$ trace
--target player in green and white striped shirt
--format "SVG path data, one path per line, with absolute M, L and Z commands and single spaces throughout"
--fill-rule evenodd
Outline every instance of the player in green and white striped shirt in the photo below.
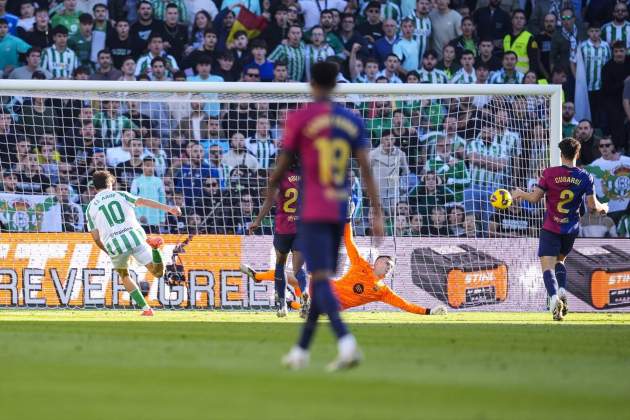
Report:
M 142 295 L 138 287 L 130 277 L 128 271 L 129 258 L 133 256 L 136 261 L 146 267 L 151 274 L 158 278 L 164 276 L 164 262 L 159 248 L 163 243 L 162 238 L 158 237 L 147 239 L 144 231 L 137 220 L 134 209 L 137 205 L 166 211 L 176 216 L 181 216 L 181 211 L 179 207 L 165 205 L 152 200 L 137 197 L 123 191 L 114 191 L 113 186 L 116 178 L 107 171 L 96 171 L 93 175 L 93 182 L 97 192 L 88 205 L 86 211 L 88 229 L 98 247 L 110 256 L 114 270 L 119 274 L 126 289 L 130 294 L 131 299 L 143 310 L 142 316 L 152 316 L 153 312 Z
M 462 68 L 457 71 L 453 76 L 450 83 L 457 84 L 472 84 L 477 82 L 476 71 L 474 67 L 473 68 L 475 58 L 473 53 L 469 50 L 464 50 L 461 55 L 460 61 Z
M 302 35 L 302 30 L 300 26 L 295 25 L 291 25 L 288 31 L 287 39 L 288 41 L 286 45 L 282 44 L 278 45 L 274 51 L 269 55 L 268 59 L 273 62 L 282 61 L 286 62 L 290 80 L 298 82 L 302 81 L 305 73 L 306 51 L 305 46 L 301 43 Z
M 609 22 L 602 26 L 601 30 L 602 34 L 600 37 L 610 45 L 617 41 L 623 41 L 627 49 L 630 48 L 630 22 L 627 21 L 628 7 L 623 3 L 618 2 L 614 8 L 613 17 L 613 21 Z
M 430 5 L 431 5 L 429 0 L 417 0 L 416 5 L 416 12 L 408 16 L 408 17 L 415 21 L 415 25 L 414 38 L 420 43 L 420 53 L 419 57 L 422 57 L 428 48 L 429 39 L 432 32 L 432 23 L 429 17 Z
M 73 71 L 78 67 L 78 61 L 75 52 L 67 47 L 68 39 L 68 30 L 62 25 L 56 27 L 52 30 L 52 34 L 54 43 L 51 47 L 44 49 L 41 61 L 41 67 L 51 73 L 55 79 L 71 79 Z
M 583 59 L 586 72 L 586 83 L 588 91 L 600 91 L 602 82 L 601 77 L 602 68 L 612 57 L 612 53 L 610 47 L 606 42 L 601 40 L 601 29 L 592 25 L 588 30 L 589 39 L 581 43 L 577 51 L 582 54 Z

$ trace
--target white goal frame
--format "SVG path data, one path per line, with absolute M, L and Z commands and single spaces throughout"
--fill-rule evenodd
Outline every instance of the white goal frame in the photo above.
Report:
M 271 95 L 294 94 L 309 95 L 309 85 L 305 83 L 262 83 L 240 82 L 186 82 L 122 81 L 32 80 L 5 80 L 0 80 L 0 91 L 30 92 L 75 92 L 120 93 L 124 95 L 131 92 L 142 93 L 160 93 L 237 94 L 267 94 Z M 340 83 L 335 90 L 335 93 L 346 95 L 350 94 L 377 95 L 415 95 L 433 97 L 476 96 L 501 95 L 550 96 L 549 117 L 550 165 L 560 165 L 560 152 L 556 146 L 562 139 L 562 87 L 558 85 L 451 84 L 382 84 Z

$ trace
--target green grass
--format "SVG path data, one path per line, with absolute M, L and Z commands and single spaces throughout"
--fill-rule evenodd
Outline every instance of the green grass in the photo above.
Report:
M 279 357 L 287 351 L 299 333 L 299 319 L 292 313 L 288 320 L 278 320 L 273 313 L 213 312 L 160 312 L 152 319 L 141 319 L 135 311 L 0 311 L 0 420 L 44 419 L 174 420 L 185 419 L 361 419 L 506 419 L 630 419 L 630 314 L 571 314 L 564 323 L 551 323 L 549 314 L 481 313 L 459 313 L 443 317 L 426 317 L 397 313 L 345 313 L 365 353 L 366 362 L 354 371 L 326 374 L 323 366 L 334 357 L 336 348 L 327 324 L 321 324 L 312 353 L 311 367 L 303 372 L 287 372 L 280 367 Z

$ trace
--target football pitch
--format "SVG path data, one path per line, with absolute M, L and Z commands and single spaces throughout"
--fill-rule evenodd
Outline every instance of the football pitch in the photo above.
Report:
M 320 323 L 308 370 L 297 372 L 285 371 L 278 361 L 296 339 L 301 321 L 294 312 L 286 319 L 277 319 L 272 312 L 157 312 L 153 319 L 141 319 L 137 311 L 45 311 L 1 310 L 0 315 L 0 418 L 7 420 L 36 419 L 109 419 L 113 420 L 238 419 L 331 419 L 481 419 L 630 419 L 630 314 L 571 314 L 563 323 L 552 323 L 548 313 L 458 313 L 439 318 L 399 313 L 344 313 L 364 352 L 366 361 L 356 370 L 329 375 L 323 369 L 337 352 L 327 322 Z

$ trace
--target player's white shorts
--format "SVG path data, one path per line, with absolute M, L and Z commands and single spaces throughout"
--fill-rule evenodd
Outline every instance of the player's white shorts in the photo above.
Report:
M 114 269 L 127 269 L 129 265 L 129 258 L 133 256 L 136 261 L 141 265 L 145 266 L 153 261 L 152 256 L 152 248 L 148 244 L 144 243 L 139 246 L 135 248 L 128 252 L 114 256 L 110 256 Z

